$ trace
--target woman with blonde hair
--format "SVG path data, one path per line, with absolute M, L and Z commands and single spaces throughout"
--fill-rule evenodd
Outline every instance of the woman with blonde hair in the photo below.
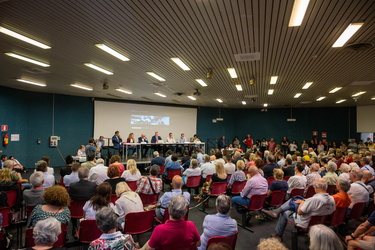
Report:
M 141 178 L 141 174 L 137 167 L 136 161 L 132 159 L 129 159 L 127 162 L 126 167 L 127 171 L 126 169 L 121 176 L 122 177 L 127 181 L 137 181 Z
M 112 155 L 110 159 L 111 165 L 110 163 L 109 167 L 114 166 L 116 166 L 119 170 L 119 176 L 121 176 L 125 169 L 124 165 L 118 161 L 120 161 L 120 156 L 118 155 Z
M 255 165 L 255 161 L 257 160 L 256 154 L 252 153 L 251 152 L 249 159 L 249 161 L 246 166 L 247 169 L 250 167 Z
M 232 188 L 231 187 L 235 181 L 246 181 L 246 176 L 244 171 L 242 170 L 245 168 L 245 164 L 243 160 L 238 160 L 236 164 L 236 166 L 237 170 L 233 173 L 231 177 L 227 187 L 230 188 Z

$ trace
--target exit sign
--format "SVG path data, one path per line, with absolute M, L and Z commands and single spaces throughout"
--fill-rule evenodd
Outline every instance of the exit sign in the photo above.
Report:
M 1 131 L 8 131 L 8 125 L 1 125 Z

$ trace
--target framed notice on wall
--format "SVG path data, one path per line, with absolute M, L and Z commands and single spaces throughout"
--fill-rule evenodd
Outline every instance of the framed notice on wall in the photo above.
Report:
M 322 138 L 326 138 L 327 137 L 327 133 L 326 132 L 322 132 Z
M 312 135 L 314 136 L 318 136 L 318 131 L 313 131 Z

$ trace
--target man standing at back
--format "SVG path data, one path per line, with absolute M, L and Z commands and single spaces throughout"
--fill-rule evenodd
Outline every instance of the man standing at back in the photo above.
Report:
M 262 168 L 262 169 L 264 173 L 264 178 L 267 179 L 269 177 L 273 176 L 273 170 L 276 168 L 280 168 L 278 164 L 277 164 L 275 160 L 275 156 L 273 155 L 269 155 L 267 158 L 267 165 Z
M 253 144 L 253 139 L 252 139 L 250 134 L 247 135 L 247 136 L 243 141 L 244 144 L 246 145 L 247 149 L 251 148 Z

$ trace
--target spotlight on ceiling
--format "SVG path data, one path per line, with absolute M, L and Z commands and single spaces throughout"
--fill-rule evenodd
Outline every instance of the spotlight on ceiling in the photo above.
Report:
M 252 86 L 254 86 L 256 83 L 255 79 L 253 78 L 252 77 L 249 81 L 249 84 Z
M 212 79 L 213 77 L 213 69 L 212 68 L 208 69 L 208 70 L 206 74 L 206 78 L 208 79 Z
M 103 80 L 102 81 L 103 86 L 102 84 L 103 87 L 103 90 L 108 90 L 109 88 L 109 84 L 107 80 L 105 79 Z

